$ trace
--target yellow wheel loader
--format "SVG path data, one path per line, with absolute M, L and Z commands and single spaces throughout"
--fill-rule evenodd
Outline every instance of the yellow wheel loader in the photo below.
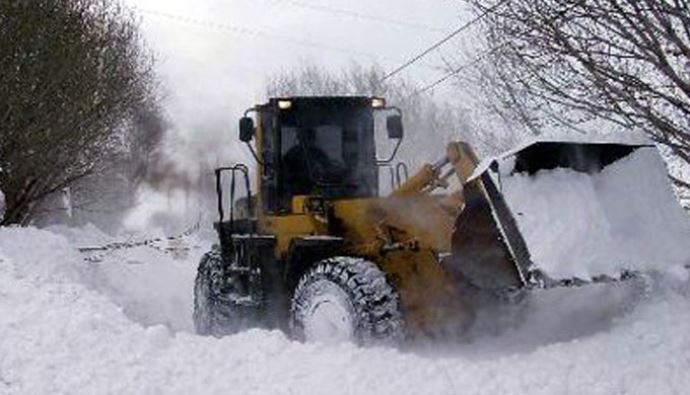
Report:
M 256 161 L 256 182 L 251 184 L 248 167 L 241 164 L 215 169 L 219 220 L 216 225 L 220 243 L 201 259 L 195 284 L 194 322 L 198 333 L 220 336 L 251 327 L 278 328 L 300 340 L 346 340 L 361 344 L 462 331 L 475 317 L 475 295 L 511 296 L 525 290 L 600 281 L 615 281 L 634 275 L 633 271 L 619 270 L 616 275 L 593 275 L 586 277 L 553 278 L 536 265 L 520 224 L 521 212 L 506 202 L 501 177 L 519 174 L 529 178 L 544 171 L 562 169 L 583 174 L 598 174 L 641 149 L 657 149 L 644 143 L 576 142 L 537 142 L 523 146 L 505 156 L 480 163 L 469 145 L 458 141 L 448 144 L 441 160 L 425 165 L 407 179 L 405 165 L 392 163 L 403 136 L 402 111 L 386 106 L 384 99 L 365 97 L 277 97 L 247 110 L 239 124 L 240 140 L 248 145 Z M 394 154 L 380 159 L 375 142 L 375 125 L 385 124 L 388 137 L 396 142 Z M 379 172 L 390 168 L 393 190 L 383 197 Z M 235 196 L 237 190 L 247 195 Z

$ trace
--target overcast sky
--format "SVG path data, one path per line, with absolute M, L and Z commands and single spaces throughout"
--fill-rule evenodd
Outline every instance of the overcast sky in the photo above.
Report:
M 264 100 L 264 86 L 267 75 L 293 68 L 304 61 L 336 69 L 355 61 L 365 64 L 376 63 L 388 70 L 393 68 L 433 43 L 468 19 L 458 0 L 382 0 L 376 1 L 348 0 L 216 0 L 196 1 L 174 0 L 127 0 L 138 12 L 142 19 L 142 27 L 146 38 L 159 60 L 159 72 L 168 96 L 168 105 L 175 114 L 218 116 L 219 109 L 238 111 Z M 405 72 L 405 76 L 422 81 L 431 81 L 443 74 L 433 67 L 442 67 L 441 55 L 451 58 L 469 37 L 465 35 L 444 46 L 441 50 Z

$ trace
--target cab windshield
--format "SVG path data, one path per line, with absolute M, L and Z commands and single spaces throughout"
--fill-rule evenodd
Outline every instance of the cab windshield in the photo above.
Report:
M 284 170 L 283 189 L 289 196 L 312 194 L 317 194 L 327 197 L 366 197 L 378 195 L 378 183 L 373 136 L 374 125 L 372 111 L 368 105 L 339 102 L 323 104 L 306 103 L 296 99 L 291 109 L 281 111 L 280 120 L 281 155 Z

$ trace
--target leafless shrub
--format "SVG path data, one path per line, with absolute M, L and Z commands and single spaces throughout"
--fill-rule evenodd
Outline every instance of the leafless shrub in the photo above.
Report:
M 144 48 L 133 15 L 116 2 L 93 0 L 15 0 L 1 0 L 0 5 L 0 128 L 0 188 L 6 195 L 6 212 L 1 224 L 28 223 L 37 205 L 48 196 L 90 175 L 103 171 L 109 157 L 128 148 L 128 139 L 139 138 L 129 133 L 140 129 L 132 128 L 132 121 L 142 122 L 142 117 L 155 103 L 152 58 Z
M 533 133 L 540 134 L 556 128 L 579 132 L 604 129 L 643 132 L 686 165 L 690 164 L 690 16 L 686 0 L 514 0 L 500 6 L 485 19 L 484 28 L 486 34 L 487 56 L 480 69 L 485 94 L 499 113 Z M 470 1 L 479 12 L 496 5 L 497 1 L 477 1 Z M 677 186 L 690 187 L 686 179 L 673 178 Z

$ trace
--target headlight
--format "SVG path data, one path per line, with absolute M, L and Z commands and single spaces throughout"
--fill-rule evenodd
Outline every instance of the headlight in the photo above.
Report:
M 384 108 L 386 104 L 385 101 L 385 99 L 376 97 L 374 97 L 373 99 L 372 97 L 371 103 L 372 107 L 376 109 Z
M 292 102 L 289 100 L 278 100 L 278 107 L 282 110 L 286 110 L 291 108 L 292 106 Z

